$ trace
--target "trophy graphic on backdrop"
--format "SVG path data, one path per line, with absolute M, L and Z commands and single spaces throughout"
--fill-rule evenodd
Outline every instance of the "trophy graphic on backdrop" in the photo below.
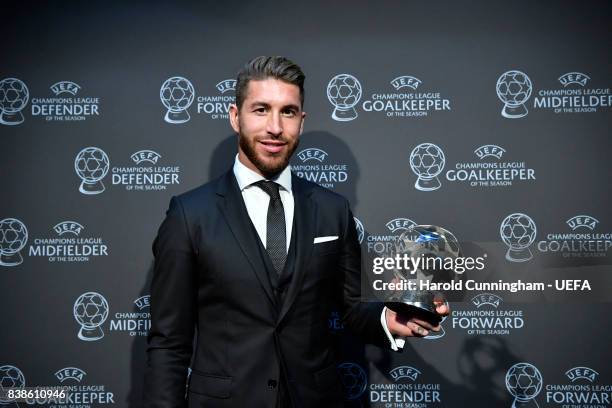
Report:
M 2 365 L 0 368 L 0 405 L 4 408 L 19 407 L 19 405 L 16 401 L 16 399 L 9 394 L 10 389 L 14 392 L 24 388 L 26 386 L 25 377 L 20 369 L 11 365 Z
M 412 270 L 395 269 L 393 273 L 395 280 L 412 280 L 416 282 L 416 290 L 398 290 L 388 293 L 385 297 L 385 306 L 401 315 L 418 317 L 435 325 L 444 321 L 436 312 L 436 302 L 446 302 L 446 298 L 442 292 L 423 289 L 420 288 L 420 283 L 427 281 L 432 283 L 451 282 L 458 275 L 453 269 L 447 268 L 448 262 L 462 256 L 458 240 L 451 232 L 439 226 L 427 225 L 414 225 L 400 235 L 395 245 L 393 257 L 398 255 L 402 257 L 407 256 L 412 260 L 421 259 L 418 264 L 412 261 Z M 440 332 L 433 332 L 425 338 L 441 338 L 444 334 L 443 328 Z
M 513 365 L 507 372 L 505 378 L 506 387 L 509 392 L 514 398 L 511 408 L 530 407 L 540 407 L 535 398 L 542 390 L 543 382 L 543 378 L 541 372 L 532 364 L 525 362 L 521 362 Z
M 106 189 L 102 180 L 108 172 L 110 164 L 107 154 L 101 149 L 97 147 L 86 147 L 77 154 L 74 164 L 75 171 L 82 181 L 79 187 L 80 192 L 87 195 L 93 195 L 102 193 Z
M 362 95 L 362 87 L 359 81 L 353 75 L 347 74 L 339 74 L 332 78 L 328 84 L 327 89 L 327 96 L 330 103 L 334 106 L 334 110 L 332 114 L 332 118 L 337 121 L 350 121 L 355 119 L 359 116 L 355 108 Z
M 504 104 L 501 113 L 503 117 L 512 119 L 517 118 L 522 118 L 528 114 L 528 110 L 525 103 L 531 95 L 533 87 L 530 78 L 523 72 L 515 70 L 511 70 L 501 75 L 496 84 L 496 90 L 498 97 Z

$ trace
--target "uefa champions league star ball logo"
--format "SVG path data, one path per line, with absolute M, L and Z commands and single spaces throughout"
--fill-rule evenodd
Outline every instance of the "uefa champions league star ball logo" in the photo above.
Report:
M 506 388 L 514 398 L 512 408 L 527 407 L 527 406 L 540 407 L 534 398 L 540 393 L 543 383 L 543 379 L 539 370 L 532 364 L 522 362 L 514 365 L 507 371 L 505 379 Z
M 515 213 L 507 216 L 502 222 L 500 228 L 500 234 L 503 241 L 509 248 L 506 254 L 506 260 L 513 262 L 524 262 L 530 260 L 533 256 L 529 246 L 535 241 L 537 229 L 533 220 L 527 215 L 520 213 Z
M 412 171 L 419 177 L 415 183 L 415 189 L 422 191 L 431 191 L 439 189 L 441 185 L 440 181 L 437 176 L 442 172 L 445 164 L 445 157 L 443 151 L 437 146 L 431 143 L 422 143 L 414 148 L 410 156 L 410 164 Z
M 358 365 L 354 363 L 346 362 L 339 365 L 338 366 L 341 381 L 345 390 L 345 400 L 357 400 L 365 392 L 367 385 L 367 377 L 365 371 Z
M 0 389 L 3 393 L 7 391 L 12 388 L 21 388 L 25 387 L 25 378 L 21 370 L 14 366 L 8 365 L 0 366 Z M 14 399 L 9 399 L 8 397 L 4 397 L 0 396 L 0 404 L 5 405 L 10 403 L 14 401 Z
M 0 221 L 0 266 L 15 266 L 20 264 L 24 261 L 19 251 L 20 251 L 25 247 L 28 237 L 28 232 L 26 226 L 19 220 L 12 218 L 7 218 Z
M 190 81 L 182 77 L 171 77 L 164 82 L 160 90 L 160 98 L 163 105 L 168 109 L 164 119 L 167 123 L 176 124 L 184 123 L 190 120 L 190 116 L 187 110 L 194 101 L 195 91 L 193 86 Z
M 104 333 L 100 327 L 108 317 L 109 311 L 109 307 L 105 298 L 97 292 L 86 292 L 79 297 L 74 304 L 73 309 L 74 317 L 81 326 L 81 328 L 78 333 L 78 338 L 84 341 L 93 341 L 98 340 L 104 337 Z
M 109 159 L 104 151 L 96 147 L 88 147 L 81 150 L 76 156 L 74 164 L 76 173 L 82 180 L 79 189 L 81 193 L 89 195 L 100 194 L 106 189 L 101 180 L 105 177 L 109 169 Z
M 502 116 L 508 118 L 520 118 L 526 116 L 528 113 L 525 103 L 529 98 L 532 92 L 532 85 L 531 81 L 527 75 L 520 71 L 512 70 L 501 75 L 498 80 L 496 86 L 498 98 L 505 104 L 501 112 Z
M 18 125 L 24 121 L 24 117 L 21 111 L 27 104 L 29 97 L 29 92 L 25 83 L 18 79 L 14 78 L 5 78 L 0 83 L 0 123 L 6 125 Z
M 362 88 L 360 82 L 353 76 L 349 74 L 339 74 L 332 78 L 328 84 L 327 89 L 327 96 L 330 102 L 335 108 L 332 114 L 332 118 L 337 121 L 352 121 L 359 115 L 354 107 L 359 101 L 362 95 Z

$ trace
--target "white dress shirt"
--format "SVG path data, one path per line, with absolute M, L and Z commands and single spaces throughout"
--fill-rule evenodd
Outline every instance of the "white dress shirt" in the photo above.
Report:
M 266 247 L 267 237 L 267 214 L 270 198 L 268 194 L 260 188 L 253 184 L 259 181 L 266 180 L 263 176 L 250 169 L 243 164 L 236 154 L 233 170 L 235 176 L 250 218 L 264 247 Z M 294 209 L 294 198 L 292 193 L 291 172 L 290 166 L 288 166 L 272 180 L 280 185 L 279 192 L 285 215 L 286 231 L 286 250 L 289 250 L 291 236 L 293 223 Z M 400 338 L 394 338 L 390 333 L 387 326 L 385 314 L 386 306 L 382 311 L 380 320 L 383 328 L 389 340 L 391 348 L 396 351 L 404 347 L 404 339 Z
M 270 200 L 270 197 L 264 190 L 253 184 L 259 181 L 266 180 L 263 176 L 248 168 L 238 159 L 238 155 L 236 155 L 233 171 L 237 181 L 250 218 L 264 247 L 267 245 L 267 213 Z M 275 182 L 280 185 L 279 192 L 284 211 L 286 228 L 286 247 L 287 253 L 289 248 L 293 224 L 294 206 L 294 200 L 291 185 L 291 170 L 289 165 L 275 179 L 269 180 Z

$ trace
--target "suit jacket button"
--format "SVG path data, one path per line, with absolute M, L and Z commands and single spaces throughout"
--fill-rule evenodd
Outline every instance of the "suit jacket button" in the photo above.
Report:
M 275 389 L 277 386 L 277 381 L 273 379 L 269 379 L 268 384 L 268 388 L 271 389 Z

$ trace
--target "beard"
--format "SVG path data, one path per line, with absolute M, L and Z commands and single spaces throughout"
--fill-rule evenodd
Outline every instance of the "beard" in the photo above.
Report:
M 239 146 L 251 163 L 263 174 L 265 178 L 270 179 L 282 171 L 288 166 L 290 159 L 300 143 L 298 137 L 293 144 L 289 142 L 285 153 L 279 153 L 278 155 L 270 156 L 270 159 L 266 160 L 259 155 L 258 154 L 256 148 L 257 140 L 248 138 L 241 133 L 239 133 Z M 286 140 L 279 138 L 281 142 Z

